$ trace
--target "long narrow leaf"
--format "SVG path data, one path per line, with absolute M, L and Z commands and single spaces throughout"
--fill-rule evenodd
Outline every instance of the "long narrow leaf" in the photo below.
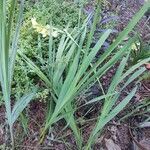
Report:
M 122 101 L 123 102 L 121 102 L 109 113 L 107 117 L 103 118 L 100 118 L 97 123 L 91 134 L 90 139 L 89 137 L 88 143 L 86 147 L 86 150 L 88 150 L 90 148 L 93 141 L 96 136 L 101 129 L 111 120 L 122 110 L 123 110 L 123 109 L 129 102 L 134 96 L 136 92 L 137 88 L 136 86 L 128 95 L 128 96 L 125 97 Z
M 19 37 L 19 34 L 22 22 L 23 15 L 24 5 L 24 0 L 21 0 L 20 8 L 19 13 L 18 21 L 16 27 L 16 29 L 12 43 L 11 53 L 10 57 L 11 55 L 9 62 L 10 60 L 9 65 L 9 85 L 11 82 L 14 70 L 15 60 L 17 52 L 17 45 Z
M 12 115 L 11 113 L 12 117 L 12 125 L 14 123 L 19 116 L 20 114 L 25 108 L 33 98 L 35 95 L 35 93 L 31 93 L 27 95 L 22 97 L 20 100 L 18 100 L 14 106 L 13 110 L 12 111 Z

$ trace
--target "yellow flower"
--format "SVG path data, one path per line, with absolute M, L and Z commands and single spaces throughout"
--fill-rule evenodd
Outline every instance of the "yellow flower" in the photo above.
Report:
M 43 37 L 45 37 L 49 35 L 48 31 L 44 28 L 42 28 L 41 31 L 38 32 L 41 33 Z
M 36 20 L 36 18 L 31 18 L 32 26 L 34 28 L 35 28 L 39 25 L 38 24 Z
M 36 18 L 31 18 L 32 26 L 36 31 L 37 32 L 41 34 L 42 34 L 43 38 L 44 37 L 51 35 L 56 38 L 57 37 L 58 37 L 60 30 L 59 30 L 56 28 L 54 28 L 48 25 L 44 26 L 42 26 L 42 25 L 37 23 Z
M 140 46 L 140 43 L 133 43 L 131 47 L 132 49 L 137 51 L 138 50 L 137 46 Z
M 56 37 L 54 38 L 58 37 L 58 33 L 59 32 L 55 31 L 51 33 L 53 37 Z

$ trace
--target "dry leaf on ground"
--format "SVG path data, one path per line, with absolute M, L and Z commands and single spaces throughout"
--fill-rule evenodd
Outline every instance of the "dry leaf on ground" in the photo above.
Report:
M 117 144 L 116 145 L 112 139 L 105 139 L 104 142 L 105 140 L 105 145 L 107 149 L 108 150 L 121 150 L 121 149 Z

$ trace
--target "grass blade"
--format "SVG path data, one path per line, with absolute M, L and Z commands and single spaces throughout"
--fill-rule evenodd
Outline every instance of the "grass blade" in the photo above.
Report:
M 128 95 L 128 96 L 125 97 L 123 101 L 122 99 L 122 102 L 121 102 L 107 115 L 108 116 L 104 118 L 100 117 L 93 131 L 92 132 L 88 141 L 88 143 L 86 147 L 86 150 L 88 150 L 91 146 L 93 142 L 95 139 L 95 138 L 100 130 L 102 130 L 105 125 L 112 119 L 122 110 L 123 110 L 123 109 L 129 102 L 134 96 L 136 92 L 137 88 L 136 86 Z
M 13 108 L 12 112 L 11 116 L 12 114 L 12 122 L 10 123 L 14 124 L 14 123 L 17 119 L 21 113 L 33 98 L 35 95 L 35 93 L 31 93 L 27 95 L 22 97 L 21 99 L 17 101 Z

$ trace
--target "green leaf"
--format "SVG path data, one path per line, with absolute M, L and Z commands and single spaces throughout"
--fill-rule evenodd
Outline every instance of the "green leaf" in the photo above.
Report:
M 19 36 L 21 26 L 22 22 L 23 15 L 24 5 L 24 0 L 22 0 L 20 4 L 20 8 L 19 13 L 18 20 L 15 31 L 12 42 L 11 52 L 10 57 L 11 55 L 9 62 L 9 84 L 11 84 L 12 77 L 13 75 L 15 62 L 17 51 L 17 47 Z M 14 9 L 13 7 L 12 9 Z
M 135 87 L 120 103 L 105 117 L 104 118 L 100 116 L 97 123 L 96 124 L 96 125 L 91 134 L 87 144 L 86 149 L 87 150 L 91 147 L 91 145 L 95 139 L 99 131 L 102 130 L 105 125 L 117 115 L 120 111 L 124 109 L 124 108 L 134 96 L 136 92 L 137 88 L 138 87 Z
M 22 97 L 21 99 L 17 101 L 13 108 L 11 115 L 12 119 L 12 122 L 10 123 L 14 124 L 14 123 L 17 119 L 21 113 L 33 98 L 35 95 L 35 93 L 29 93 L 31 94 L 27 94 L 27 95 Z

